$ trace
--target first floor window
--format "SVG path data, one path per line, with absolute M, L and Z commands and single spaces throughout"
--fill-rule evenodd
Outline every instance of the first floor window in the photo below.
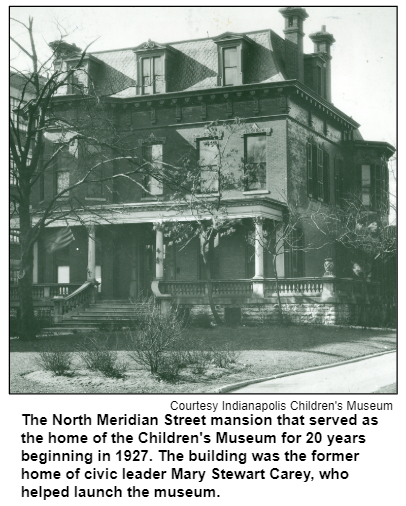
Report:
M 161 144 L 143 145 L 143 156 L 146 172 L 148 173 L 144 178 L 145 195 L 159 195 L 163 194 L 162 174 L 163 164 L 162 166 L 163 156 L 163 145 Z
M 258 135 L 249 135 L 245 137 L 245 165 L 244 170 L 245 186 L 245 190 L 249 190 L 266 189 L 266 137 L 263 133 Z
M 199 141 L 199 156 L 200 178 L 200 191 L 203 193 L 216 193 L 219 189 L 218 175 L 219 153 L 219 141 L 216 139 L 203 139 Z
M 285 242 L 284 260 L 285 266 L 285 273 L 286 277 L 295 278 L 299 277 L 303 277 L 304 273 L 304 239 L 302 230 L 298 228 L 293 230 Z

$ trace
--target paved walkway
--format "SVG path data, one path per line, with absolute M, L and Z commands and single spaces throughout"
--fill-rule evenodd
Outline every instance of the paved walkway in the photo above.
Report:
M 304 373 L 296 374 L 249 385 L 232 392 L 234 393 L 343 393 L 372 393 L 383 387 L 396 383 L 396 352 L 395 352 L 342 365 Z

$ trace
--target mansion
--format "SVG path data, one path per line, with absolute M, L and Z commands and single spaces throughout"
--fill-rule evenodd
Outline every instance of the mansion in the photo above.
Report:
M 341 245 L 326 241 L 319 229 L 307 221 L 292 232 L 297 238 L 287 241 L 274 259 L 262 240 L 267 229 L 279 229 L 270 225 L 286 220 L 293 205 L 299 212 L 323 210 L 342 205 L 348 195 L 357 195 L 364 206 L 377 214 L 388 195 L 388 161 L 395 151 L 389 143 L 363 139 L 358 122 L 332 104 L 332 46 L 336 40 L 325 28 L 310 34 L 315 49 L 308 55 L 302 49 L 308 15 L 303 7 L 280 8 L 284 39 L 270 29 L 244 33 L 227 32 L 215 37 L 169 43 L 149 40 L 130 48 L 86 53 L 66 42 L 50 43 L 55 55 L 54 68 L 68 69 L 80 62 L 80 68 L 53 99 L 53 109 L 68 123 L 79 117 L 86 101 L 99 100 L 109 115 L 103 133 L 105 144 L 100 150 L 88 145 L 86 152 L 73 142 L 39 178 L 32 199 L 33 222 L 56 194 L 76 181 L 84 157 L 101 167 L 96 176 L 60 199 L 62 208 L 76 202 L 74 210 L 49 224 L 34 248 L 33 290 L 35 307 L 52 307 L 56 324 L 69 320 L 91 301 L 133 301 L 152 294 L 161 304 L 178 303 L 196 313 L 209 313 L 205 269 L 198 236 L 182 242 L 172 241 L 164 226 L 170 223 L 212 220 L 209 209 L 205 215 L 203 203 L 221 198 L 222 218 L 236 224 L 231 232 L 215 236 L 210 257 L 214 300 L 221 315 L 241 321 L 255 320 L 257 313 L 272 315 L 277 299 L 275 277 L 279 278 L 281 299 L 293 321 L 305 323 L 337 323 L 354 321 L 358 304 L 367 296 L 369 304 L 378 301 L 373 272 L 369 295 L 354 275 L 351 255 Z M 158 177 L 163 171 L 176 171 L 188 162 L 202 169 L 199 189 L 194 192 L 196 207 L 175 204 L 174 178 Z M 131 167 L 128 160 L 109 151 L 115 140 L 126 146 L 139 167 L 149 167 L 129 178 Z M 65 130 L 62 121 L 48 133 L 44 158 L 52 156 Z M 215 177 L 220 149 L 231 183 L 222 186 Z M 64 248 L 48 247 L 68 226 L 70 239 Z M 254 177 L 247 177 L 247 166 L 256 168 Z

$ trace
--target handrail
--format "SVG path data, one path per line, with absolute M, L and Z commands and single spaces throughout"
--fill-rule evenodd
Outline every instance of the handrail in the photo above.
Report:
M 90 281 L 87 281 L 76 290 L 71 294 L 67 295 L 69 296 L 64 297 L 65 300 L 69 300 L 85 290 L 89 285 L 93 285 L 94 284 Z

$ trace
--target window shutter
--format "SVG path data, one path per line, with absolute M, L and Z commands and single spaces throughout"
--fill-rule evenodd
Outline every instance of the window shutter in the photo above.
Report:
M 362 165 L 360 164 L 356 164 L 355 184 L 355 191 L 358 198 L 362 200 Z
M 323 154 L 323 183 L 324 189 L 323 187 L 324 193 L 323 198 L 325 203 L 329 203 L 330 201 L 330 184 L 329 158 L 329 154 L 326 152 L 322 152 Z
M 318 147 L 317 152 L 317 196 L 319 200 L 323 201 L 324 194 L 323 193 L 323 153 L 324 153 L 322 149 Z
M 307 143 L 307 185 L 308 197 L 312 197 L 313 184 L 312 179 L 312 147 L 311 143 Z

